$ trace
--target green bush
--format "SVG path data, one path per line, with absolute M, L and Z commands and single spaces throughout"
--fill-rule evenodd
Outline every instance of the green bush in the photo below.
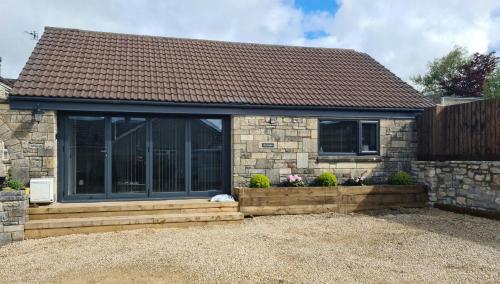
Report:
M 266 175 L 262 174 L 256 174 L 252 176 L 250 180 L 250 187 L 253 188 L 269 188 L 270 186 L 270 181 L 268 177 Z
M 13 180 L 8 180 L 6 184 L 7 186 L 8 187 L 14 190 L 20 190 L 25 188 L 25 186 L 24 182 L 18 180 L 12 179 Z
M 328 172 L 324 172 L 316 178 L 316 185 L 321 186 L 335 186 L 338 184 L 336 176 L 332 173 Z
M 413 179 L 410 174 L 407 173 L 402 171 L 399 171 L 391 176 L 389 180 L 389 183 L 393 185 L 411 185 L 414 183 Z

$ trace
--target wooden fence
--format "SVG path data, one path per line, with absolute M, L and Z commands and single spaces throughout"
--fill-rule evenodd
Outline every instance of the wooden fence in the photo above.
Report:
M 417 119 L 418 145 L 418 160 L 500 160 L 500 99 L 495 99 L 448 106 L 436 106 L 425 110 Z

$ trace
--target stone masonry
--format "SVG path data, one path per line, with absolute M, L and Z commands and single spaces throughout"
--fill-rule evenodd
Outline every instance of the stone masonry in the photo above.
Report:
M 27 183 L 30 178 L 39 177 L 55 177 L 56 173 L 56 116 L 55 112 L 45 112 L 40 123 L 32 122 L 32 115 L 31 111 L 17 110 L 11 110 L 7 102 L 0 102 L 0 154 L 1 158 L 0 165 L 0 177 L 5 177 L 10 168 L 13 178 L 21 180 Z
M 14 191 L 8 192 L 0 191 L 0 246 L 16 241 L 22 241 L 24 238 L 24 226 L 27 221 L 28 215 L 27 211 L 29 206 L 27 197 L 24 193 L 24 191 Z
M 290 174 L 298 174 L 311 181 L 320 174 L 326 171 L 334 172 L 341 181 L 353 176 L 363 176 L 371 179 L 375 182 L 385 182 L 390 175 L 399 170 L 410 171 L 412 161 L 416 159 L 416 149 L 417 145 L 415 121 L 410 119 L 380 119 L 380 156 L 360 156 L 346 157 L 342 156 L 328 157 L 318 156 L 318 119 L 307 117 L 277 117 L 255 116 L 234 116 L 232 122 L 233 186 L 248 186 L 249 180 L 252 175 L 259 173 L 266 174 L 274 185 L 278 184 Z
M 419 182 L 427 185 L 428 189 L 429 199 L 432 205 L 439 204 L 450 205 L 467 208 L 500 212 L 500 161 L 414 161 L 412 164 L 412 173 Z

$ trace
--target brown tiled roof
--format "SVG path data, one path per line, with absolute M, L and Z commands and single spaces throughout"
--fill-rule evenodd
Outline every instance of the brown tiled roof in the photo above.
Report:
M 9 87 L 13 87 L 15 82 L 16 82 L 16 79 L 12 79 L 6 78 L 0 76 L 0 83 L 2 83 L 7 86 Z
M 20 75 L 12 92 L 12 96 L 24 96 L 149 101 L 214 104 L 303 106 L 328 107 L 399 108 L 424 108 L 432 103 L 365 53 L 344 49 L 314 48 L 223 42 L 108 33 L 47 27 Z

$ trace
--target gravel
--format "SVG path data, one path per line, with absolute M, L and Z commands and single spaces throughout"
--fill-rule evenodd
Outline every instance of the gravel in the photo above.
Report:
M 227 283 L 252 283 L 257 282 L 282 283 L 381 282 L 480 282 L 500 283 L 500 222 L 476 217 L 446 212 L 435 209 L 403 209 L 360 214 L 330 214 L 260 217 L 246 220 L 240 225 L 227 225 L 181 229 L 151 229 L 87 235 L 75 235 L 26 241 L 0 247 L 0 282 L 119 283 L 129 282 L 140 283 L 170 282 Z

